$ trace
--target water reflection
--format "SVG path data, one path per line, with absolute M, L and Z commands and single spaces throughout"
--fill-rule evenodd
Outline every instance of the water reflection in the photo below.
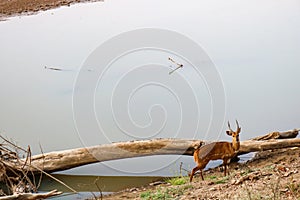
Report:
M 159 176 L 87 176 L 71 175 L 55 174 L 54 177 L 62 181 L 72 188 L 79 192 L 78 194 L 73 193 L 68 188 L 54 180 L 48 177 L 44 177 L 40 187 L 38 191 L 50 191 L 56 189 L 64 192 L 64 194 L 53 199 L 60 199 L 62 198 L 66 200 L 69 199 L 83 199 L 89 197 L 93 197 L 93 194 L 100 196 L 100 190 L 103 195 L 107 194 L 111 192 L 115 192 L 123 190 L 128 188 L 132 188 L 141 186 L 145 186 L 152 182 L 163 180 L 166 178 Z
M 72 188 L 79 192 L 99 192 L 99 188 L 104 192 L 116 192 L 127 188 L 131 188 L 141 186 L 145 186 L 149 183 L 165 179 L 164 177 L 158 176 L 89 176 L 73 175 L 69 175 L 55 174 L 54 177 L 62 181 Z M 48 191 L 56 189 L 67 193 L 72 191 L 56 181 L 48 177 L 44 177 L 41 185 L 39 190 L 44 191 Z

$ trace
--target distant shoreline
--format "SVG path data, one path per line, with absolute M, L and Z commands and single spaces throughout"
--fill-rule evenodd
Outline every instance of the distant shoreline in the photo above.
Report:
M 0 21 L 10 17 L 21 15 L 28 15 L 35 14 L 38 12 L 56 8 L 63 6 L 69 6 L 72 4 L 87 2 L 94 2 L 105 1 L 103 0 L 12 0 L 10 1 L 4 1 L 0 2 Z

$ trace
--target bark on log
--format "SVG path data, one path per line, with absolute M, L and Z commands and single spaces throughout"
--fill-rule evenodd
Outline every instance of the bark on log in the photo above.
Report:
M 107 144 L 84 148 L 80 148 L 47 153 L 40 155 L 32 156 L 30 164 L 26 166 L 29 169 L 34 173 L 40 172 L 40 170 L 44 170 L 46 172 L 51 172 L 64 170 L 93 163 L 119 159 L 147 156 L 156 155 L 193 155 L 194 149 L 198 147 L 199 145 L 207 143 L 207 141 L 197 140 L 171 139 L 155 139 L 151 140 L 136 141 Z M 260 141 L 250 140 L 240 142 L 240 150 L 239 154 L 241 154 L 258 151 L 292 147 L 300 147 L 300 139 L 297 138 L 293 139 L 276 139 Z M 1 160 L 7 166 L 13 167 L 14 163 L 10 161 Z M 20 168 L 25 166 L 21 166 Z
M 47 172 L 51 172 L 64 170 L 93 163 L 127 158 L 139 157 L 143 156 L 162 155 L 192 155 L 194 149 L 203 144 L 205 141 L 197 140 L 171 139 L 154 139 L 152 140 L 133 141 L 127 142 L 121 142 L 109 144 L 105 144 L 91 147 L 66 150 L 47 153 L 40 155 L 32 156 L 31 161 L 30 170 L 35 173 L 41 170 Z
M 292 130 L 283 132 L 272 132 L 268 134 L 251 139 L 253 140 L 262 140 L 279 139 L 284 139 L 293 138 L 297 137 L 299 130 L 300 129 L 296 129 Z
M 264 141 L 260 141 L 250 140 L 241 142 L 239 153 L 238 152 L 239 155 L 247 153 L 260 151 L 278 149 L 292 147 L 300 147 L 300 138 L 295 138 L 293 139 L 273 139 Z

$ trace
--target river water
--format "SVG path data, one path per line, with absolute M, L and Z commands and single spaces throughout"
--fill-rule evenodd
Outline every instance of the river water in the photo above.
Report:
M 24 147 L 30 145 L 34 154 L 46 152 L 129 140 L 173 137 L 190 139 L 221 140 L 231 140 L 225 133 L 227 120 L 235 127 L 234 120 L 238 119 L 242 128 L 241 141 L 273 131 L 287 130 L 299 127 L 300 112 L 297 108 L 300 100 L 299 87 L 300 61 L 299 57 L 300 47 L 300 6 L 298 1 L 252 1 L 240 2 L 232 0 L 224 2 L 208 1 L 195 1 L 185 2 L 174 0 L 158 1 L 136 0 L 110 1 L 79 4 L 46 11 L 30 16 L 19 16 L 0 22 L 0 89 L 1 93 L 0 108 L 0 133 Z M 97 175 L 104 181 L 112 179 L 102 176 L 120 176 L 124 185 L 149 181 L 158 176 L 171 176 L 178 175 L 181 161 L 184 168 L 189 170 L 195 165 L 192 157 L 178 156 L 151 156 L 151 157 L 128 159 L 91 165 L 61 172 L 59 176 L 72 184 L 74 175 L 82 175 L 81 179 L 91 183 Z M 110 38 L 145 29 L 170 31 L 170 37 L 160 41 L 148 33 L 142 37 L 132 37 L 127 41 L 121 41 L 123 45 L 99 50 L 115 41 Z M 116 55 L 103 75 L 99 64 L 103 55 L 109 55 L 110 50 L 121 50 L 140 41 L 150 40 L 157 48 L 150 45 L 121 55 Z M 187 48 L 181 37 L 189 41 L 195 42 L 201 51 L 194 61 L 211 68 L 203 68 L 193 65 L 193 52 L 179 54 L 179 50 Z M 176 62 L 185 66 L 169 76 L 169 72 L 177 67 Z M 160 44 L 174 45 L 177 50 L 160 48 Z M 174 36 L 182 39 L 166 43 Z M 95 84 L 92 88 L 87 87 L 92 79 Z M 42 188 L 46 188 L 52 184 L 45 184 Z M 149 178 L 134 179 L 137 176 Z M 169 61 L 170 56 L 174 62 Z

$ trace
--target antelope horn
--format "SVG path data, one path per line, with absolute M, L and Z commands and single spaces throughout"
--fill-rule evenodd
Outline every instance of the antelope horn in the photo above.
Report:
M 228 127 L 230 131 L 233 131 L 230 126 L 229 120 L 228 122 Z
M 236 121 L 237 126 L 239 129 L 239 124 L 237 120 Z
M 237 131 L 238 133 L 240 131 L 240 127 L 238 121 L 236 119 Z

